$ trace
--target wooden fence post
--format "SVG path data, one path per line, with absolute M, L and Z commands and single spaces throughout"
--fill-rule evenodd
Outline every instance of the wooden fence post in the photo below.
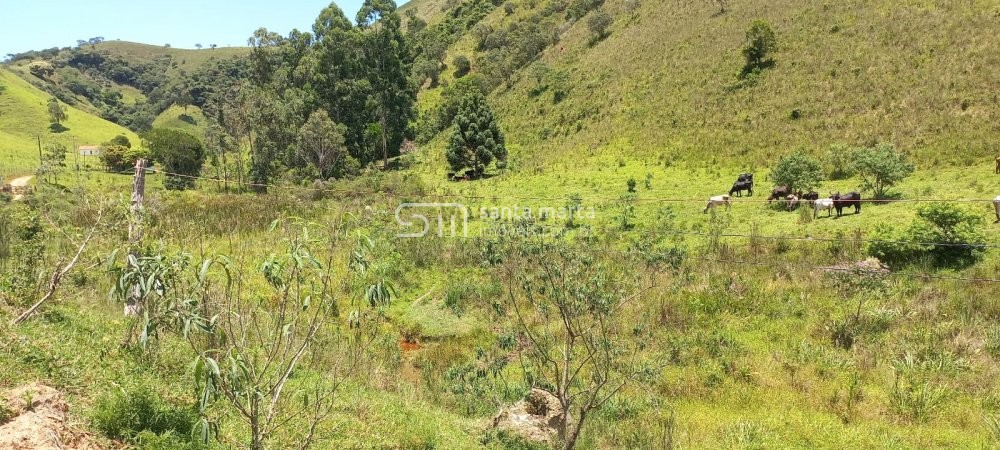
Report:
M 136 161 L 132 190 L 130 208 L 131 219 L 129 222 L 129 255 L 133 257 L 130 261 L 138 258 L 138 248 L 142 239 L 142 207 L 144 199 L 144 190 L 146 166 L 146 160 L 141 158 Z M 140 296 L 141 296 L 139 285 L 135 284 L 132 288 L 131 293 L 124 306 L 124 315 L 129 317 L 140 316 L 143 309 Z

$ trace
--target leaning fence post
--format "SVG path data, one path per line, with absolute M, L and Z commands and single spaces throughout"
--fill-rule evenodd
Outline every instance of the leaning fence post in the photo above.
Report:
M 144 189 L 146 166 L 146 160 L 141 158 L 136 161 L 131 197 L 129 229 L 129 264 L 138 259 L 138 249 L 142 239 L 142 208 L 144 197 Z M 135 283 L 124 306 L 124 316 L 139 316 L 142 312 L 141 295 L 139 284 Z

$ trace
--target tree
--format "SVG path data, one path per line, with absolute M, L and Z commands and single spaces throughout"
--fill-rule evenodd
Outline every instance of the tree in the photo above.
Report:
M 546 389 L 559 401 L 562 411 L 555 423 L 563 449 L 573 449 L 591 414 L 599 410 L 629 384 L 634 382 L 647 370 L 637 358 L 642 339 L 632 333 L 643 328 L 648 314 L 643 314 L 634 303 L 641 293 L 626 291 L 628 271 L 624 264 L 603 264 L 589 253 L 557 244 L 527 243 L 515 248 L 504 264 L 503 277 L 509 287 L 496 307 L 502 322 L 513 327 L 525 343 L 518 355 L 533 385 Z
M 405 12 L 407 22 L 406 27 L 408 35 L 414 35 L 424 30 L 427 26 L 426 21 L 416 15 L 417 11 L 417 8 L 411 8 Z
M 42 162 L 42 166 L 40 170 L 44 176 L 52 175 L 55 182 L 58 182 L 58 175 L 66 168 L 67 148 L 65 145 L 58 143 L 45 144 Z
M 366 70 L 365 78 L 371 83 L 371 108 L 374 112 L 373 123 L 377 123 L 380 128 L 379 142 L 382 152 L 383 168 L 387 168 L 391 148 L 393 153 L 398 152 L 406 130 L 415 113 L 416 90 L 409 80 L 411 56 L 408 45 L 400 30 L 400 18 L 397 12 L 395 3 L 391 0 L 365 0 L 357 15 L 358 26 L 363 32 L 361 49 Z
M 914 165 L 908 161 L 904 154 L 896 152 L 893 144 L 880 144 L 872 147 L 859 148 L 852 152 L 851 163 L 853 170 L 860 176 L 862 183 L 862 189 L 872 192 L 876 198 L 885 198 L 887 190 L 912 174 L 915 169 Z
M 773 59 L 770 58 L 770 53 L 776 49 L 777 45 L 777 41 L 776 36 L 770 25 L 766 22 L 758 19 L 753 22 L 747 32 L 745 45 L 742 52 L 746 61 L 743 69 L 741 73 L 741 77 L 745 77 L 750 74 L 767 68 L 773 65 Z
M 51 122 L 58 125 L 63 121 L 65 121 L 68 117 L 65 107 L 54 97 L 49 99 L 47 107 L 48 112 Z
M 303 449 L 315 445 L 320 423 L 334 413 L 334 399 L 344 380 L 362 366 L 364 356 L 379 335 L 383 318 L 393 293 L 365 285 L 368 304 L 336 299 L 341 292 L 334 265 L 337 246 L 337 232 L 326 233 L 288 226 L 287 251 L 267 257 L 261 264 L 222 256 L 206 257 L 192 270 L 190 254 L 167 255 L 161 252 L 129 258 L 128 265 L 111 267 L 116 280 L 111 294 L 121 300 L 132 295 L 131 285 L 139 285 L 138 295 L 144 309 L 138 340 L 144 350 L 154 349 L 162 332 L 173 332 L 187 341 L 194 354 L 195 400 L 200 419 L 193 429 L 205 445 L 217 431 L 217 418 L 236 417 L 246 427 L 244 448 L 260 450 L 279 432 Z M 367 268 L 372 262 L 364 249 L 352 249 L 353 261 Z M 252 282 L 264 295 L 259 295 L 237 288 Z M 346 320 L 338 320 L 338 307 L 349 307 Z M 248 273 L 245 267 L 259 267 L 257 273 Z
M 503 136 L 485 97 L 480 93 L 473 91 L 462 99 L 454 120 L 454 130 L 450 140 L 446 155 L 447 159 L 452 170 L 458 171 L 467 167 L 475 173 L 481 174 L 490 163 L 496 161 L 497 168 L 502 168 L 506 166 L 507 153 Z
M 107 171 L 114 172 L 125 172 L 135 167 L 136 161 L 141 158 L 148 159 L 150 155 L 145 149 L 131 148 L 125 145 L 108 143 L 103 146 L 100 158 Z
M 200 140 L 189 134 L 178 130 L 162 128 L 155 128 L 143 135 L 143 139 L 149 149 L 152 159 L 162 164 L 167 173 L 163 183 L 167 189 L 182 190 L 194 187 L 194 177 L 198 177 L 205 160 L 205 154 L 203 146 Z
M 783 156 L 770 174 L 770 180 L 780 186 L 787 186 L 792 192 L 813 190 L 817 188 L 825 178 L 821 164 L 816 160 L 800 152 L 797 152 Z
M 468 74 L 471 69 L 471 65 L 470 61 L 465 55 L 459 55 L 454 57 L 452 61 L 452 65 L 455 69 L 454 74 L 455 78 L 461 78 L 467 74 Z
M 196 49 L 200 50 L 201 49 L 203 48 L 202 44 L 198 43 L 195 44 Z
M 350 157 L 347 153 L 344 136 L 347 128 L 341 124 L 336 124 L 325 110 L 320 109 L 313 112 L 299 131 L 297 146 L 299 156 L 314 166 L 317 170 L 321 178 L 325 179 L 330 177 L 343 176 L 343 168 L 345 159 Z
M 107 143 L 104 145 L 116 145 L 123 146 L 131 150 L 132 146 L 130 141 L 127 136 L 119 134 L 113 138 Z
M 602 10 L 599 10 L 590 15 L 587 21 L 589 30 L 593 33 L 593 41 L 597 41 L 603 39 L 609 35 L 607 31 L 613 21 L 613 19 L 610 14 Z

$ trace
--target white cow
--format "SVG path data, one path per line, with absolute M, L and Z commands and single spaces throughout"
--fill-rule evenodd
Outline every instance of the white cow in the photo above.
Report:
M 703 213 L 707 213 L 709 209 L 713 209 L 717 206 L 724 205 L 726 206 L 726 210 L 729 211 L 731 207 L 730 195 L 720 195 L 718 196 L 714 196 L 710 198 L 703 212 Z
M 786 197 L 787 208 L 790 212 L 795 209 L 799 206 L 800 199 L 796 194 L 791 194 Z
M 830 217 L 834 206 L 834 202 L 832 198 L 827 198 L 823 199 L 818 199 L 813 203 L 814 211 L 814 218 L 817 218 L 819 211 L 825 209 L 828 213 L 828 217 Z
M 996 223 L 1000 223 L 1000 196 L 998 196 L 993 200 L 993 204 L 995 209 L 997 219 Z M 1000 163 L 1000 158 L 998 158 L 998 163 Z

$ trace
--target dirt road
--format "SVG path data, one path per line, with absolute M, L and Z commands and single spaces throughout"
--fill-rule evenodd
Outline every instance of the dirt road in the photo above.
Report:
M 11 180 L 10 185 L 16 187 L 22 187 L 27 186 L 34 177 L 34 175 L 27 175 L 29 176 L 24 176 Z M 23 196 L 19 194 L 13 196 L 13 200 L 18 200 Z

